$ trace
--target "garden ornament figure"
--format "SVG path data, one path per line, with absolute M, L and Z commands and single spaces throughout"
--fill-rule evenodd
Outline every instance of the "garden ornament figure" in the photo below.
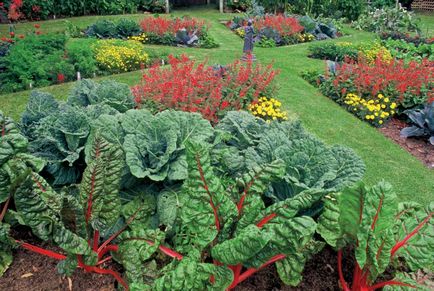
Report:
M 245 32 L 244 40 L 243 55 L 242 60 L 244 61 L 248 61 L 246 60 L 252 61 L 256 60 L 256 59 L 253 53 L 253 44 L 254 34 L 253 21 L 248 19 L 248 23 L 246 27 L 244 28 Z

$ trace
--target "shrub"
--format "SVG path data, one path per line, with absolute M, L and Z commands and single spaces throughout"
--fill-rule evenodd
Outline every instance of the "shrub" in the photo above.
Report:
M 102 19 L 103 20 L 99 20 L 87 28 L 85 32 L 85 35 L 89 37 L 104 38 L 116 38 L 118 35 L 118 30 L 116 25 L 113 21 Z
M 169 108 L 192 112 L 199 112 L 208 120 L 216 122 L 226 111 L 244 109 L 261 95 L 266 94 L 273 95 L 273 89 L 272 82 L 277 72 L 272 70 L 271 66 L 265 67 L 258 65 L 254 68 L 251 63 L 244 65 L 237 61 L 225 68 L 219 67 L 215 68 L 207 67 L 205 62 L 197 65 L 184 56 L 179 59 L 169 56 L 170 69 L 155 67 L 144 73 L 141 85 L 136 86 L 132 89 L 136 99 L 136 103 L 145 107 L 150 105 L 160 111 Z
M 75 77 L 75 73 L 73 65 L 69 63 L 64 51 L 65 44 L 68 39 L 63 35 L 49 34 L 37 36 L 30 35 L 24 39 L 18 40 L 10 49 L 8 54 L 2 58 L 2 62 L 5 69 L 0 75 L 1 90 L 4 92 L 16 91 L 29 88 L 31 86 L 35 87 L 44 86 L 59 82 L 58 75 L 63 75 L 63 81 L 71 80 Z
M 75 39 L 69 41 L 66 46 L 66 52 L 69 60 L 74 66 L 75 71 L 80 72 L 81 76 L 85 78 L 93 77 L 98 71 L 97 60 L 96 62 L 94 51 L 92 47 L 96 42 L 96 40 L 90 39 Z
M 347 59 L 357 59 L 358 57 L 359 51 L 356 45 L 351 44 L 353 43 L 343 42 L 331 43 L 325 42 L 327 43 L 322 43 L 314 45 L 309 46 L 308 50 L 309 52 L 309 56 L 314 58 L 332 60 L 332 61 L 341 62 Z
M 136 21 L 129 19 L 125 18 L 123 18 L 117 22 L 116 25 L 117 32 L 118 36 L 122 37 L 123 38 L 127 38 L 131 36 L 136 36 L 140 34 L 141 33 L 141 29 L 139 25 Z
M 397 32 L 404 33 L 416 31 L 419 32 L 420 30 L 419 23 L 413 13 L 408 11 L 400 6 L 398 7 L 383 7 L 383 8 L 374 10 L 362 15 L 354 25 L 356 28 L 374 32 L 379 33 L 393 33 Z
M 95 54 L 95 58 L 98 65 L 102 70 L 113 73 L 117 73 L 130 71 L 139 69 L 149 62 L 149 56 L 144 51 L 143 45 L 139 42 L 130 40 L 126 41 L 112 40 L 99 40 L 93 47 Z

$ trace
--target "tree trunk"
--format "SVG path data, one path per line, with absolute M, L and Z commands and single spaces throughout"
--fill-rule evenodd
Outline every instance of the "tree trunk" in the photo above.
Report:
M 170 5 L 169 0 L 166 0 L 166 13 L 169 14 L 170 12 Z
M 219 7 L 220 13 L 224 13 L 224 0 L 219 0 Z

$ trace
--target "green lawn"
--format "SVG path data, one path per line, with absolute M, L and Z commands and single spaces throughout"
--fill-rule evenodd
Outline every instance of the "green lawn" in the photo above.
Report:
M 392 183 L 396 191 L 402 200 L 411 199 L 424 203 L 434 200 L 434 171 L 428 169 L 419 161 L 397 145 L 385 137 L 377 130 L 353 116 L 331 100 L 321 95 L 318 90 L 303 80 L 300 76 L 301 72 L 308 69 L 319 69 L 324 68 L 324 62 L 307 58 L 307 48 L 309 44 L 298 45 L 268 49 L 262 48 L 255 49 L 255 53 L 259 61 L 263 63 L 274 63 L 274 67 L 281 70 L 278 80 L 279 90 L 279 97 L 283 102 L 285 108 L 299 117 L 307 128 L 328 143 L 346 145 L 354 149 L 364 160 L 367 166 L 365 182 L 372 184 L 384 179 Z M 216 10 L 203 9 L 176 10 L 175 15 L 189 15 L 208 19 L 212 23 L 211 34 L 220 43 L 220 47 L 215 49 L 199 49 L 165 48 L 174 53 L 185 53 L 189 56 L 198 60 L 207 59 L 210 64 L 218 63 L 222 64 L 230 62 L 241 57 L 242 45 L 242 40 L 224 26 L 220 24 L 220 20 L 229 19 L 231 15 L 221 15 Z M 15 118 L 19 117 L 25 106 L 29 92 L 0 95 L 0 109 Z M 337 41 L 364 42 L 376 38 L 373 34 L 356 31 L 348 28 L 348 35 Z M 108 77 L 131 85 L 139 83 L 140 78 L 140 72 L 132 72 Z M 59 99 L 65 99 L 68 91 L 72 84 L 64 84 L 40 89 L 52 93 Z M 51 21 L 41 22 L 44 31 L 61 31 L 66 27 L 62 20 Z M 68 19 L 83 28 L 101 17 L 81 17 Z M 17 29 L 19 33 L 31 28 L 34 23 L 17 24 Z M 433 23 L 434 16 L 424 16 L 424 23 L 429 26 Z M 136 14 L 126 16 L 134 19 L 139 19 L 144 16 Z M 0 26 L 0 32 L 8 31 L 5 25 Z M 109 20 L 122 16 L 107 16 Z M 160 47 L 150 46 L 154 49 Z

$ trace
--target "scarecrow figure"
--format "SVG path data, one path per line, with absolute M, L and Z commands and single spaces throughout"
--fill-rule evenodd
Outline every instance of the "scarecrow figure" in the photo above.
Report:
M 243 55 L 242 60 L 245 61 L 249 60 L 252 61 L 256 60 L 255 56 L 253 54 L 254 31 L 253 24 L 252 20 L 248 20 L 248 25 L 244 28 L 245 32 L 244 40 Z

